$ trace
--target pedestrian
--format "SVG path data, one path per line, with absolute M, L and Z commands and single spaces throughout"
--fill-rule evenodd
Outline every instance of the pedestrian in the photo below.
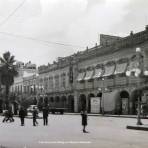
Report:
M 2 122 L 7 122 L 8 116 L 8 111 L 7 109 L 4 113 L 4 118 Z
M 82 121 L 83 131 L 85 133 L 87 133 L 86 129 L 85 129 L 87 125 L 87 113 L 86 109 L 83 109 L 81 112 Z
M 32 112 L 33 116 L 33 126 L 34 126 L 38 125 L 37 119 L 38 113 L 37 109 L 34 107 L 33 108 L 33 114 Z
M 12 108 L 9 108 L 8 113 L 8 119 L 6 121 L 10 120 L 8 121 L 13 122 L 14 122 L 13 113 L 11 109 Z
M 24 126 L 24 122 L 25 114 L 26 114 L 24 108 L 22 106 L 19 111 L 19 115 L 21 122 L 21 126 Z
M 48 125 L 48 113 L 49 111 L 47 106 L 44 106 L 43 109 L 43 122 L 44 126 L 47 125 Z

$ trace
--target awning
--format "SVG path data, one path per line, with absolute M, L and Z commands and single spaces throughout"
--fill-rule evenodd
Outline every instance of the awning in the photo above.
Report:
M 127 68 L 126 75 L 128 75 L 129 76 L 134 74 L 136 76 L 140 75 L 142 70 L 140 70 L 142 69 L 138 67 L 140 66 L 138 61 L 134 60 L 136 61 L 132 61 L 130 62 L 128 67 Z
M 100 67 L 99 69 L 95 69 L 95 73 L 93 77 L 93 78 L 97 78 L 101 77 L 102 73 L 102 69 Z
M 125 73 L 127 68 L 127 63 L 121 63 L 116 65 L 115 73 L 113 74 L 118 74 Z
M 77 81 L 81 81 L 84 80 L 85 72 L 82 72 L 78 74 Z
M 93 74 L 94 71 L 92 69 L 91 71 L 87 71 L 85 76 L 84 80 L 90 80 L 92 78 Z
M 139 62 L 135 60 L 136 61 L 130 61 L 128 68 L 129 71 L 133 71 L 138 68 L 139 68 Z
M 113 66 L 105 66 L 105 73 L 103 75 L 104 77 L 108 76 L 113 75 L 115 69 L 115 65 L 111 65 Z

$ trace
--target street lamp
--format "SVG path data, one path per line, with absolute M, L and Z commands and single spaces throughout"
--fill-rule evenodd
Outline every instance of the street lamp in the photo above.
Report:
M 98 97 L 100 97 L 100 112 L 102 115 L 102 104 L 101 106 L 102 100 L 102 93 L 103 95 L 102 90 L 101 88 L 98 88 L 99 93 Z
M 139 89 L 140 85 L 140 80 L 138 83 L 138 108 L 137 121 L 137 125 L 142 125 L 141 118 L 140 114 L 141 116 L 141 104 L 140 100 L 141 96 L 141 93 Z M 136 77 L 140 77 L 141 71 L 142 71 L 141 68 L 141 64 L 140 60 L 141 56 L 140 58 L 141 54 L 141 48 L 136 48 L 137 58 L 138 56 L 139 68 L 138 67 L 137 72 L 135 74 Z
M 104 93 L 107 89 L 106 87 L 105 89 L 104 80 L 106 79 L 102 78 L 103 83 L 103 87 L 102 88 L 98 88 L 99 92 L 101 92 L 102 95 L 100 97 L 100 111 L 104 117 Z
M 142 70 L 141 66 L 142 67 L 141 63 L 140 59 L 141 61 L 141 48 L 137 47 L 139 48 L 136 48 L 136 56 L 138 59 L 138 64 L 136 68 L 134 68 L 134 70 L 132 72 L 134 72 L 134 76 L 139 78 L 140 79 L 140 75 L 142 71 Z M 141 118 L 141 101 L 140 103 L 141 93 L 139 89 L 140 87 L 140 81 L 138 83 L 138 100 L 137 115 L 137 125 L 142 125 Z M 131 71 L 128 71 L 126 72 L 126 76 L 130 76 L 131 74 Z

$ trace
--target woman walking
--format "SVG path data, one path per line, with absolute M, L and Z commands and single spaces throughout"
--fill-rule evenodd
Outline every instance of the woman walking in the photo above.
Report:
M 87 123 L 87 112 L 84 108 L 81 112 L 82 121 L 83 131 L 85 133 L 87 133 L 86 129 Z

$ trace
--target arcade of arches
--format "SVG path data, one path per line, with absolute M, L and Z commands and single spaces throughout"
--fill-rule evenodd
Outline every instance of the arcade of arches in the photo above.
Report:
M 99 108 L 98 111 L 98 113 L 102 113 L 101 112 L 103 108 L 105 113 L 120 114 L 137 114 L 137 110 L 136 112 L 137 107 L 137 103 L 139 94 L 137 93 L 140 91 L 136 90 L 131 91 L 133 92 L 128 92 L 127 90 L 123 90 L 121 91 L 113 91 L 111 94 L 110 92 L 102 94 L 102 92 L 100 92 L 96 94 L 91 93 L 87 95 L 84 93 L 79 95 L 78 102 L 78 109 L 79 113 L 82 109 L 88 109 L 86 110 L 90 113 L 93 113 L 91 108 L 94 107 L 92 103 L 91 105 L 91 99 L 95 97 L 98 101 L 99 102 L 97 107 Z M 142 93 L 139 95 L 142 96 Z

